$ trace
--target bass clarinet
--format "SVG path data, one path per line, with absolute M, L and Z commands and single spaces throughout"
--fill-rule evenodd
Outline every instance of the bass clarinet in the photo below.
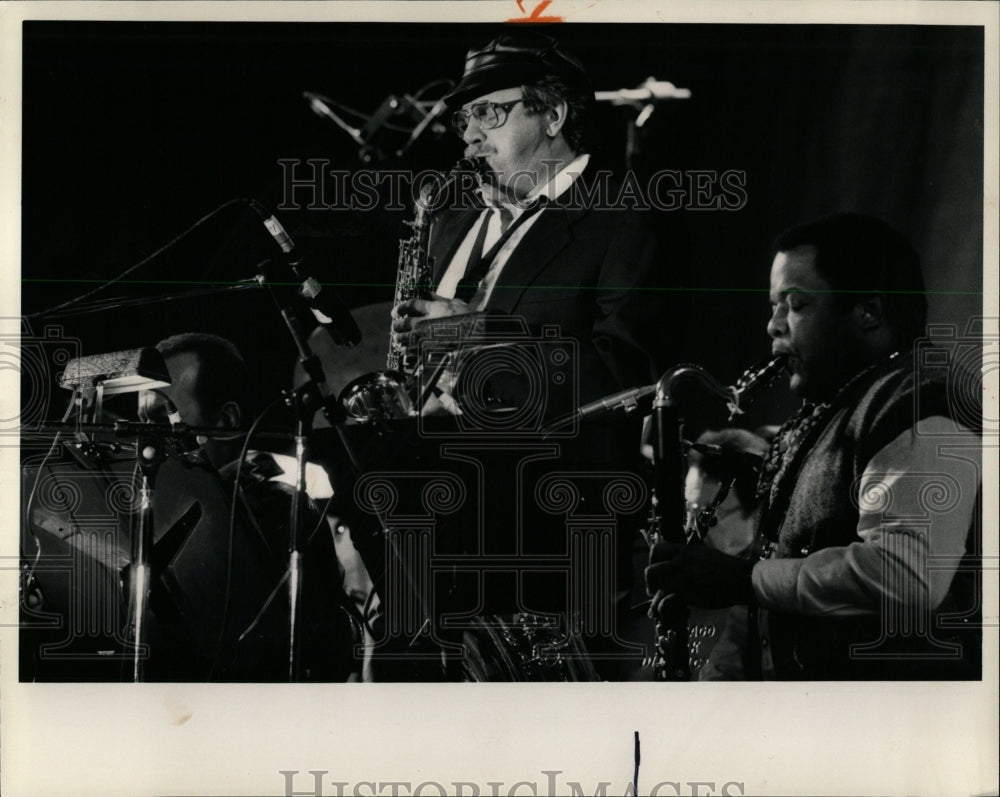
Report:
M 654 490 L 646 538 L 651 548 L 658 542 L 688 543 L 688 538 L 684 530 L 687 511 L 684 494 L 685 479 L 687 471 L 687 447 L 683 435 L 683 408 L 678 406 L 678 388 L 683 384 L 693 383 L 724 403 L 730 411 L 729 422 L 742 412 L 741 403 L 746 406 L 758 390 L 770 385 L 785 367 L 786 355 L 778 355 L 755 365 L 745 371 L 733 386 L 723 386 L 701 367 L 694 365 L 679 365 L 663 375 L 657 384 L 653 406 L 654 436 Z M 690 678 L 688 643 L 688 608 L 675 596 L 668 596 L 658 613 L 653 657 L 650 663 L 655 681 L 684 681 Z

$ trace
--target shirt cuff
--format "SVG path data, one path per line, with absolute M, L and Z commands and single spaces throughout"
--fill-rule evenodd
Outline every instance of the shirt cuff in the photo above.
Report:
M 796 601 L 789 601 L 789 597 L 796 595 L 799 572 L 805 560 L 790 558 L 788 559 L 771 559 L 759 561 L 753 568 L 751 575 L 753 590 L 758 604 L 763 608 L 789 611 L 794 609 L 790 604 Z

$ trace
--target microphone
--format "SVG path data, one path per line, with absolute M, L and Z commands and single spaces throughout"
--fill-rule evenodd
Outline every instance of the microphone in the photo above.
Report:
M 322 284 L 312 276 L 303 276 L 305 258 L 296 255 L 294 241 L 274 215 L 255 200 L 250 200 L 249 204 L 260 218 L 269 233 L 285 255 L 285 261 L 296 279 L 300 284 L 297 292 L 299 296 L 307 305 L 318 323 L 328 330 L 338 345 L 353 346 L 361 341 L 361 333 L 359 327 L 348 309 L 336 294 L 331 292 L 324 292 Z
M 362 130 L 352 126 L 341 119 L 327 104 L 322 96 L 305 90 L 301 95 L 309 102 L 310 108 L 318 116 L 330 119 L 341 129 L 350 136 L 353 141 L 363 147 L 368 145 L 362 135 Z
M 632 412 L 639 406 L 639 402 L 653 395 L 656 391 L 657 384 L 653 384 L 630 389 L 613 394 L 581 406 L 577 410 L 576 414 L 579 419 L 596 414 L 620 409 L 626 412 Z
M 543 435 L 552 434 L 578 420 L 594 415 L 618 410 L 622 410 L 626 413 L 632 413 L 639 407 L 642 402 L 655 394 L 657 385 L 653 384 L 618 392 L 578 407 L 574 412 L 556 419 L 548 424 L 543 430 Z
M 600 101 L 607 101 L 617 105 L 630 104 L 637 104 L 675 99 L 690 99 L 691 93 L 690 89 L 676 87 L 672 82 L 656 80 L 651 76 L 636 88 L 595 92 L 595 100 Z
M 421 136 L 429 126 L 439 136 L 447 130 L 437 119 L 447 110 L 447 103 L 442 99 L 437 101 L 434 105 L 414 127 L 405 143 L 395 153 L 396 157 L 402 157 Z M 416 101 L 407 96 L 412 103 L 417 108 Z

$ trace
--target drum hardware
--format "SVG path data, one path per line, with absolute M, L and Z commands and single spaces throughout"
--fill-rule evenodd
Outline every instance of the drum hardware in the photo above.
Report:
M 466 655 L 463 665 L 464 679 L 470 681 L 557 682 L 596 681 L 600 679 L 578 634 L 562 627 L 558 617 L 523 613 L 511 616 L 488 615 L 475 618 L 466 638 Z
M 137 683 L 146 680 L 146 660 L 148 656 L 148 613 L 151 584 L 151 551 L 153 543 L 153 495 L 157 472 L 166 456 L 161 440 L 155 435 L 147 432 L 136 438 L 136 459 L 141 478 L 139 497 L 140 503 L 137 524 L 132 533 L 132 556 L 129 577 L 130 593 L 126 637 L 133 645 L 132 680 Z
M 64 435 L 63 447 L 77 467 L 102 472 L 111 463 L 107 452 L 113 447 L 134 449 L 136 461 L 133 475 L 141 478 L 128 522 L 129 536 L 121 555 L 126 558 L 120 577 L 126 592 L 122 608 L 127 612 L 124 624 L 123 653 L 113 660 L 128 661 L 129 673 L 122 672 L 122 680 L 143 681 L 149 677 L 148 665 L 157 652 L 150 640 L 151 614 L 160 627 L 180 628 L 186 620 L 178 612 L 186 587 L 177 585 L 168 567 L 202 517 L 200 505 L 194 502 L 179 518 L 171 518 L 164 529 L 155 532 L 159 519 L 154 524 L 155 490 L 159 485 L 160 468 L 168 458 L 178 463 L 182 472 L 191 469 L 198 462 L 175 439 L 197 435 L 212 438 L 233 436 L 234 430 L 211 427 L 194 427 L 181 423 L 147 423 L 119 420 L 113 423 L 86 423 L 70 421 L 39 425 L 32 435 L 56 434 L 50 452 L 55 450 Z M 24 580 L 26 599 L 30 599 L 37 591 L 29 569 Z M 27 501 L 26 518 L 30 515 L 35 493 L 34 486 Z M 88 448 L 100 446 L 99 457 L 87 456 Z M 219 625 L 219 640 L 225 629 L 224 616 Z M 82 445 L 68 433 L 81 436 L 86 441 Z M 110 438 L 112 442 L 95 443 L 94 438 Z M 159 582 L 166 593 L 153 588 Z M 274 437 L 276 433 L 264 432 L 264 436 Z M 242 435 L 252 430 L 235 430 Z M 203 638 L 201 652 L 207 643 Z M 212 638 L 217 637 L 213 625 Z

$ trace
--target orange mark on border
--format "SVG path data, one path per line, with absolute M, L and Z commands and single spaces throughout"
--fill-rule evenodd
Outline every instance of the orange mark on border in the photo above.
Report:
M 558 16 L 542 16 L 542 12 L 552 3 L 552 0 L 541 0 L 530 14 L 530 15 L 518 18 L 511 18 L 506 21 L 510 23 L 543 23 L 562 22 L 564 17 Z M 527 14 L 524 7 L 522 0 L 516 0 L 517 5 L 522 14 Z

